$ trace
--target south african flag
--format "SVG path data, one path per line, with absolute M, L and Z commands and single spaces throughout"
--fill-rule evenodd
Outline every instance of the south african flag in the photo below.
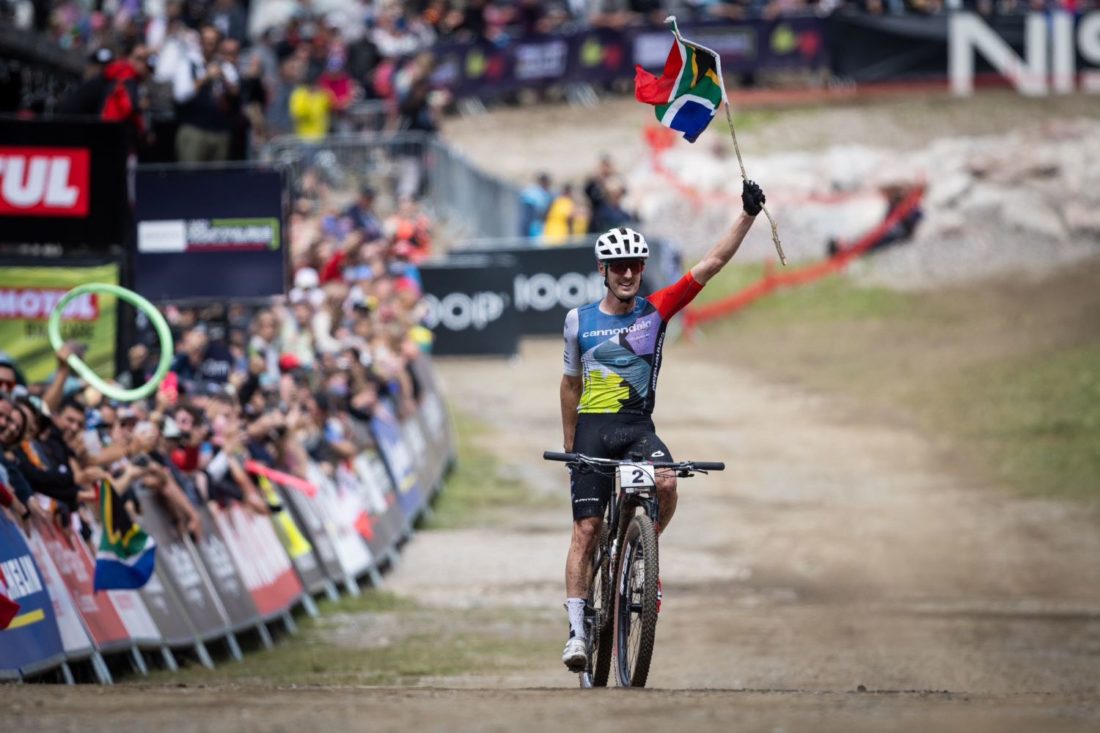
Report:
M 661 124 L 684 133 L 684 138 L 693 143 L 711 121 L 720 105 L 726 101 L 719 56 L 711 49 L 683 40 L 672 16 L 665 20 L 671 24 L 675 42 L 670 51 L 661 78 L 656 77 L 636 65 L 636 100 L 655 106 L 656 115 Z
M 120 498 L 109 481 L 102 481 L 99 486 L 102 532 L 97 553 L 93 585 L 96 591 L 114 589 L 138 589 L 145 585 L 153 574 L 155 567 L 155 542 L 130 516 Z

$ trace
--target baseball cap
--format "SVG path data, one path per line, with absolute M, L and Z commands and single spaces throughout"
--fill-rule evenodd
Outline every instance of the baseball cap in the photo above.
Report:
M 285 353 L 280 356 L 278 363 L 279 368 L 282 373 L 287 373 L 299 368 L 302 366 L 300 359 L 293 354 Z
M 314 268 L 305 267 L 300 269 L 295 273 L 294 282 L 294 288 L 306 290 L 319 287 L 320 281 L 318 273 Z

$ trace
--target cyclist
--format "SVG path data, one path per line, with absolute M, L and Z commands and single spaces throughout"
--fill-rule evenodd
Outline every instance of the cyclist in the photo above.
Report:
M 638 454 L 655 461 L 673 461 L 668 448 L 656 434 L 651 417 L 666 325 L 736 253 L 766 200 L 758 184 L 745 180 L 742 194 L 743 210 L 728 231 L 695 266 L 677 282 L 646 297 L 637 297 L 650 248 L 641 234 L 627 227 L 613 228 L 599 237 L 594 249 L 606 290 L 601 300 L 568 312 L 564 328 L 564 367 L 560 395 L 565 451 L 616 459 Z M 571 497 L 574 522 L 566 566 L 566 605 L 571 630 L 561 659 L 571 672 L 582 671 L 587 660 L 583 618 L 588 574 L 605 509 L 613 487 L 613 477 L 597 472 L 574 469 L 571 478 Z M 666 529 L 676 509 L 676 477 L 658 475 L 656 480 L 660 512 L 658 531 Z

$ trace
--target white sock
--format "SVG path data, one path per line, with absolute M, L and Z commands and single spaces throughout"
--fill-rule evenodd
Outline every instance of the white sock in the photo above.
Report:
M 569 619 L 570 628 L 573 636 L 582 639 L 586 638 L 584 623 L 584 609 L 585 603 L 584 599 L 578 598 L 567 598 L 565 604 Z

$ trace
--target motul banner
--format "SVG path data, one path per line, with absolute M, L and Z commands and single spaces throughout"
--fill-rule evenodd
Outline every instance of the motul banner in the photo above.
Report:
M 47 324 L 50 313 L 62 296 L 75 286 L 92 282 L 119 284 L 119 267 L 112 263 L 70 260 L 52 265 L 19 266 L 0 263 L 0 342 L 2 349 L 15 359 L 27 380 L 34 382 L 49 379 L 57 369 L 57 359 L 48 341 Z M 72 300 L 62 313 L 61 330 L 63 339 L 80 341 L 88 348 L 82 359 L 98 374 L 108 377 L 114 373 L 117 318 L 117 300 L 115 296 L 88 293 Z
M 58 243 L 64 245 L 104 245 L 119 244 L 125 241 L 130 220 L 130 204 L 127 189 L 125 132 L 122 125 L 95 121 L 26 120 L 0 117 L 0 221 L 0 242 L 16 244 L 31 243 Z
M 0 146 L 0 215 L 19 215 L 49 217 L 85 217 L 88 213 L 88 203 L 90 196 L 90 152 L 83 148 L 16 147 Z

